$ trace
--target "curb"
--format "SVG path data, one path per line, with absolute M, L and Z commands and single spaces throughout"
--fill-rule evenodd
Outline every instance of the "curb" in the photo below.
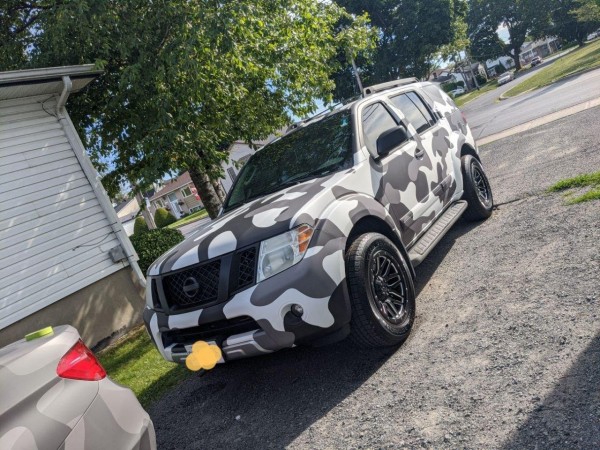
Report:
M 589 109 L 600 106 L 600 97 L 599 97 L 564 109 L 513 127 L 477 140 L 477 145 L 485 145 L 495 141 L 515 135 L 552 122 Z
M 590 68 L 577 72 L 569 74 L 550 83 L 536 88 L 531 89 L 511 97 L 505 97 L 503 93 L 498 99 L 500 101 L 508 100 L 513 98 L 517 98 L 521 96 L 534 91 L 538 89 L 541 89 L 546 87 L 551 86 L 559 82 L 566 81 L 570 79 L 595 70 L 600 70 L 600 66 L 596 67 Z

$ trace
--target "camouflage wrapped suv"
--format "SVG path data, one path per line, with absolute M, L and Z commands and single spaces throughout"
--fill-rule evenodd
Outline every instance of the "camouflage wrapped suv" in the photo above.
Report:
M 489 218 L 493 207 L 492 193 L 467 121 L 451 99 L 435 85 L 410 79 L 367 88 L 360 99 L 294 126 L 288 133 L 253 155 L 242 169 L 227 198 L 219 218 L 201 228 L 155 262 L 148 271 L 147 306 L 143 317 L 153 341 L 165 359 L 183 363 L 195 341 L 202 340 L 220 346 L 224 361 L 267 353 L 303 344 L 320 345 L 342 339 L 350 333 L 358 344 L 368 346 L 388 346 L 400 344 L 409 334 L 415 315 L 414 269 L 462 214 L 471 221 Z

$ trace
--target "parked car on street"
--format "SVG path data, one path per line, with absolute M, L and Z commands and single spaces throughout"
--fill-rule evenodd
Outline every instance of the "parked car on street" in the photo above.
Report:
M 77 449 L 128 449 L 151 450 L 156 448 L 153 424 L 131 390 L 116 384 L 106 377 L 106 372 L 89 349 L 85 346 L 76 330 L 69 325 L 41 330 L 0 350 L 0 449 Z
M 462 95 L 466 92 L 464 88 L 460 87 L 458 87 L 450 92 L 450 94 L 452 97 L 456 97 L 460 95 Z
M 543 61 L 543 59 L 539 56 L 535 56 L 531 61 L 531 67 L 534 67 L 542 63 Z
M 451 98 L 432 83 L 408 79 L 365 88 L 361 98 L 293 126 L 287 134 L 255 153 L 243 167 L 228 195 L 219 217 L 158 259 L 147 271 L 147 304 L 143 319 L 158 350 L 166 360 L 184 363 L 195 342 L 202 341 L 221 347 L 221 362 L 271 352 L 299 345 L 322 345 L 343 339 L 350 333 L 355 344 L 367 347 L 397 346 L 407 338 L 415 318 L 415 269 L 461 216 L 469 220 L 484 220 L 492 214 L 493 201 L 491 188 L 482 165 L 475 140 L 464 117 Z
M 506 72 L 500 76 L 497 81 L 498 83 L 498 85 L 502 85 L 514 80 L 514 76 L 513 72 Z
M 600 35 L 600 30 L 598 30 L 594 32 L 589 34 L 587 37 L 587 40 L 590 41 L 599 37 Z

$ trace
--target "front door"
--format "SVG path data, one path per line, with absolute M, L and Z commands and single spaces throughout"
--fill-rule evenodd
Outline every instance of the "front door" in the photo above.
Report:
M 387 205 L 391 215 L 395 218 L 402 232 L 403 244 L 408 245 L 415 239 L 423 227 L 422 222 L 429 203 L 429 195 L 432 172 L 429 168 L 429 160 L 425 156 L 426 152 L 420 142 L 411 137 L 407 142 L 386 156 L 380 158 L 373 162 L 373 170 L 381 173 L 382 178 L 378 191 L 375 195 L 378 201 Z M 371 154 L 376 154 L 376 143 L 379 136 L 384 132 L 398 126 L 401 122 L 401 115 L 389 104 L 378 101 L 363 107 L 361 111 L 361 117 L 363 140 Z
M 179 200 L 176 195 L 175 193 L 169 193 L 167 197 L 173 213 L 178 220 L 180 218 L 182 214 L 182 210 L 179 204 Z
M 416 146 L 414 155 L 415 160 L 410 163 L 409 172 L 409 178 L 415 181 L 415 187 L 417 204 L 410 210 L 410 214 L 400 217 L 403 224 L 411 229 L 415 238 L 440 214 L 451 200 L 450 189 L 453 184 L 453 167 L 447 141 L 443 135 L 445 131 L 439 124 L 427 105 L 415 91 L 409 91 L 404 93 L 389 97 L 390 102 L 402 122 L 406 126 L 413 138 Z

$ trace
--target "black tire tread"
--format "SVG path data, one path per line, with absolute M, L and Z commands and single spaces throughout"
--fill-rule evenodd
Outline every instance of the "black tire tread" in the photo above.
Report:
M 477 159 L 470 155 L 466 155 L 461 158 L 461 169 L 463 177 L 464 189 L 463 199 L 467 201 L 468 207 L 462 216 L 468 221 L 481 221 L 491 217 L 493 206 L 493 195 L 490 187 L 490 195 L 492 195 L 492 205 L 489 209 L 484 206 L 479 199 L 471 174 L 470 168 L 472 164 L 478 164 L 489 185 L 489 181 L 483 170 L 483 168 Z
M 410 328 L 400 337 L 391 338 L 374 319 L 368 300 L 365 299 L 363 274 L 362 269 L 365 263 L 365 255 L 369 246 L 377 239 L 383 239 L 394 248 L 396 248 L 394 244 L 383 235 L 376 233 L 367 233 L 357 237 L 352 243 L 346 254 L 347 277 L 352 309 L 351 330 L 350 339 L 356 346 L 371 348 L 387 347 L 399 345 L 409 336 Z M 411 284 L 410 290 L 414 293 L 412 278 L 408 271 L 408 278 Z M 399 251 L 398 254 L 405 264 L 407 264 Z

